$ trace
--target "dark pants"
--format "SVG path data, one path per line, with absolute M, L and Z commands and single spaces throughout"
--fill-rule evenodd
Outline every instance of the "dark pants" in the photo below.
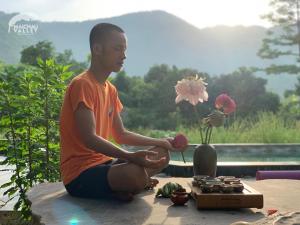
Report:
M 84 171 L 76 178 L 65 186 L 67 191 L 70 195 L 75 197 L 90 198 L 106 198 L 111 196 L 113 192 L 110 187 L 107 176 L 108 172 L 112 165 L 118 164 L 126 162 L 122 160 L 118 160 L 114 159 L 116 160 L 111 160 L 103 164 L 99 164 Z

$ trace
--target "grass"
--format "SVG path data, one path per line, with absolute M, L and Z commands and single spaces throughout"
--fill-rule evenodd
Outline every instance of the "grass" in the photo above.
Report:
M 300 121 L 285 121 L 277 115 L 272 113 L 262 112 L 254 119 L 250 119 L 238 120 L 233 123 L 227 128 L 222 127 L 213 129 L 211 143 L 300 143 Z M 168 131 L 145 129 L 140 128 L 134 131 L 147 136 L 156 137 L 154 138 L 163 137 L 173 137 L 177 133 L 184 133 L 188 138 L 191 144 L 201 142 L 200 137 L 199 131 L 199 127 L 188 127 L 178 126 L 176 131 Z
M 222 127 L 214 128 L 212 134 L 211 143 L 300 143 L 300 121 L 285 121 L 279 116 L 275 114 L 268 112 L 260 112 L 256 118 L 250 118 L 242 120 L 238 120 L 233 123 L 227 128 Z M 178 133 L 184 133 L 188 138 L 190 144 L 196 144 L 201 142 L 199 130 L 199 126 L 189 127 L 185 127 L 179 125 L 175 131 L 167 130 L 158 130 L 146 128 L 140 128 L 133 130 L 136 132 L 148 136 L 156 138 L 173 137 Z M 4 134 L 0 132 L 0 139 L 4 138 Z
M 5 136 L 3 131 L 0 131 L 0 140 L 3 139 L 5 139 Z

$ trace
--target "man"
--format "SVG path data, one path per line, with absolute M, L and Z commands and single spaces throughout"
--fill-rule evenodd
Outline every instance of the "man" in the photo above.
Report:
M 99 198 L 111 196 L 115 196 L 121 199 L 128 200 L 135 194 L 147 187 L 155 185 L 150 177 L 159 172 L 169 164 L 169 150 L 174 150 L 167 139 L 157 139 L 143 136 L 129 131 L 124 128 L 120 114 L 123 107 L 118 97 L 117 90 L 107 79 L 111 73 L 120 71 L 126 58 L 125 52 L 127 47 L 126 37 L 123 30 L 114 24 L 102 23 L 94 26 L 90 33 L 91 64 L 89 69 L 76 77 L 71 82 L 66 91 L 60 117 L 61 159 L 61 171 L 63 182 L 69 194 L 73 196 L 92 198 Z M 121 148 L 108 141 L 111 135 L 117 143 L 138 146 L 156 146 L 148 150 L 142 150 L 132 153 Z

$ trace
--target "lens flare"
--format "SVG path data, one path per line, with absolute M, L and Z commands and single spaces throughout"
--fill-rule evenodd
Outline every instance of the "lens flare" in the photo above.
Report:
M 78 225 L 79 221 L 76 219 L 71 219 L 69 222 L 70 225 Z

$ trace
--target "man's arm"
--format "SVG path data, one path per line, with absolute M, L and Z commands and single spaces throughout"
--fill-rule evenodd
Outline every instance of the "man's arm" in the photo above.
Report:
M 124 159 L 144 167 L 153 168 L 158 168 L 165 163 L 166 159 L 162 158 L 158 160 L 150 160 L 147 156 L 153 155 L 157 154 L 155 152 L 147 151 L 129 152 L 122 149 L 110 142 L 101 137 L 96 134 L 95 125 L 95 120 L 93 112 L 89 109 L 82 103 L 80 103 L 75 111 L 75 123 L 77 128 L 79 132 L 80 137 L 86 147 L 87 147 L 103 154 L 111 157 Z
M 168 140 L 166 139 L 159 139 L 148 137 L 132 132 L 129 131 L 125 129 L 121 118 L 119 114 L 120 113 L 116 113 L 114 117 L 113 123 L 113 127 L 114 131 L 115 132 L 114 137 L 117 143 L 138 146 L 159 146 L 165 148 L 169 150 L 173 150 L 172 146 Z

